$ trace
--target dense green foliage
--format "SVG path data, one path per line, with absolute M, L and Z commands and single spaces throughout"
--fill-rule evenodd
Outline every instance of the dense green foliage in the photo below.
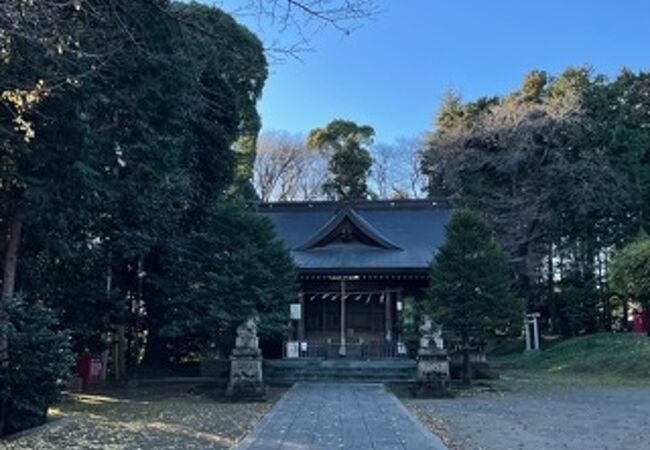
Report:
M 280 241 L 275 237 L 272 224 L 266 219 L 247 211 L 235 204 L 225 204 L 216 208 L 202 230 L 184 236 L 176 250 L 167 256 L 164 266 L 170 268 L 169 273 L 163 273 L 157 281 L 168 296 L 170 304 L 164 319 L 163 333 L 168 337 L 182 338 L 183 345 L 197 351 L 206 350 L 205 345 L 217 346 L 221 352 L 228 352 L 233 341 L 235 327 L 252 315 L 259 317 L 259 331 L 263 339 L 283 336 L 288 323 L 289 303 L 295 288 L 295 277 L 292 260 Z
M 374 131 L 372 127 L 344 120 L 334 120 L 325 127 L 311 130 L 307 138 L 308 147 L 321 149 L 327 155 L 330 178 L 324 185 L 324 192 L 329 198 L 342 200 L 349 199 L 363 199 L 369 197 L 369 189 L 367 185 L 367 180 L 372 164 L 372 158 L 368 149 L 374 135 Z
M 84 2 L 79 11 L 70 9 L 71 20 L 79 19 L 76 27 L 65 28 L 79 48 L 52 52 L 28 39 L 11 41 L 10 58 L 1 62 L 3 106 L 0 110 L 0 230 L 9 238 L 0 245 L 5 257 L 2 301 L 7 302 L 19 291 L 28 304 L 42 303 L 52 308 L 72 334 L 74 347 L 101 351 L 118 341 L 119 370 L 133 371 L 141 362 L 155 364 L 186 357 L 196 350 L 217 346 L 227 349 L 234 344 L 230 330 L 250 314 L 258 314 L 268 335 L 277 336 L 282 330 L 286 303 L 293 293 L 293 272 L 288 253 L 276 242 L 269 224 L 246 212 L 244 203 L 223 205 L 227 196 L 240 197 L 239 188 L 249 184 L 254 142 L 261 124 L 256 107 L 268 71 L 261 41 L 219 9 L 198 4 L 121 0 L 108 3 L 96 0 L 97 23 L 90 20 Z M 192 334 L 191 345 L 162 332 L 163 324 L 170 330 Z M 31 92 L 13 89 L 18 86 L 30 86 L 30 75 L 45 80 Z M 22 233 L 12 233 L 12 224 L 22 225 Z M 25 121 L 27 130 L 17 126 L 16 116 Z M 49 85 L 63 76 L 66 81 L 54 87 Z M 43 388 L 56 393 L 55 387 L 44 383 Z M 17 344 L 10 338 L 9 349 Z
M 650 238 L 645 236 L 632 242 L 623 248 L 612 260 L 609 273 L 611 286 L 618 292 L 629 295 L 643 303 L 645 308 L 650 307 Z
M 446 228 L 446 242 L 436 253 L 431 273 L 431 284 L 426 296 L 432 317 L 461 342 L 467 358 L 470 342 L 479 343 L 491 333 L 508 331 L 513 325 L 518 330 L 521 322 L 522 306 L 513 294 L 510 287 L 511 282 L 504 254 L 497 245 L 488 226 L 468 210 L 458 209 L 453 214 Z M 469 364 L 465 363 L 464 379 L 469 381 Z
M 448 94 L 436 118 L 436 129 L 429 134 L 427 147 L 423 153 L 423 169 L 428 176 L 430 195 L 451 195 L 462 205 L 471 207 L 484 215 L 505 251 L 520 295 L 525 298 L 528 310 L 543 312 L 543 325 L 551 331 L 569 335 L 609 328 L 612 320 L 611 290 L 608 284 L 608 263 L 615 251 L 646 229 L 650 194 L 650 73 L 624 71 L 612 81 L 585 68 L 569 68 L 555 78 L 539 70 L 527 74 L 520 88 L 508 95 L 465 102 L 456 94 Z
M 7 382 L 3 387 L 8 395 L 8 412 L 4 431 L 10 433 L 43 423 L 46 418 L 47 407 L 59 399 L 59 384 L 65 381 L 69 374 L 69 370 L 73 361 L 68 334 L 60 330 L 58 322 L 51 311 L 39 304 L 29 305 L 20 300 L 13 300 L 7 305 L 11 320 L 9 336 L 11 344 L 9 354 L 9 366 Z
M 28 226 L 24 237 L 19 289 L 35 294 L 62 312 L 78 338 L 86 340 L 120 322 L 128 326 L 138 319 L 127 313 L 129 303 L 139 302 L 151 318 L 165 314 L 157 309 L 164 306 L 161 293 L 145 277 L 142 289 L 138 286 L 139 274 L 145 272 L 152 277 L 166 268 L 160 265 L 167 252 L 174 252 L 182 235 L 201 231 L 208 221 L 211 206 L 229 186 L 235 175 L 235 156 L 230 147 L 243 135 L 255 135 L 260 126 L 255 106 L 266 76 L 266 67 L 260 42 L 228 16 L 215 9 L 199 5 L 171 5 L 167 11 L 145 4 L 123 5 L 125 25 L 138 42 L 126 39 L 122 51 L 113 56 L 96 75 L 42 101 L 26 117 L 35 120 L 37 136 L 16 156 L 15 171 L 2 179 L 6 180 L 30 178 L 21 185 L 17 200 Z M 113 280 L 108 293 L 105 289 L 107 270 Z M 46 122 L 36 122 L 40 113 L 52 118 Z M 63 283 L 63 279 L 78 279 L 77 283 Z

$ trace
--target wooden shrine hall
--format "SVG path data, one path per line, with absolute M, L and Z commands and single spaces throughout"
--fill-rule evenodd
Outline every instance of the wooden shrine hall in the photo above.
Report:
M 402 313 L 409 303 L 418 300 L 428 285 L 430 264 L 436 251 L 444 239 L 445 228 L 450 212 L 450 205 L 445 201 L 419 200 L 340 202 L 331 201 L 259 203 L 254 206 L 257 212 L 271 220 L 279 237 L 290 251 L 299 272 L 300 289 L 298 301 L 300 305 L 296 327 L 297 353 L 289 356 L 333 358 L 344 357 L 356 359 L 389 358 L 407 355 L 406 348 L 400 339 Z

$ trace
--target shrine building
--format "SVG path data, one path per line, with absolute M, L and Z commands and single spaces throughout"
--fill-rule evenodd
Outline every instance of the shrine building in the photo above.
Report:
M 430 265 L 435 253 L 445 239 L 445 227 L 451 212 L 451 205 L 445 200 L 408 200 L 370 201 L 364 200 L 348 202 L 324 201 L 260 203 L 254 206 L 256 212 L 270 219 L 278 235 L 290 252 L 298 270 L 300 287 L 295 309 L 294 354 L 284 356 L 329 358 L 372 359 L 406 356 L 406 347 L 400 339 L 403 309 L 421 297 L 429 282 Z

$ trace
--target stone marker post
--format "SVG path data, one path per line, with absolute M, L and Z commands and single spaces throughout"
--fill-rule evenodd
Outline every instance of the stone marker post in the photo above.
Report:
M 259 341 L 257 335 L 257 327 L 255 318 L 250 318 L 238 327 L 235 347 L 230 358 L 230 375 L 226 395 L 234 399 L 247 400 L 264 400 L 266 397 L 266 391 L 263 382 L 262 356 L 259 347 Z
M 420 340 L 417 358 L 417 367 L 416 384 L 413 390 L 414 396 L 427 398 L 444 397 L 450 397 L 449 384 L 450 377 L 448 355 L 443 343 L 441 327 L 436 326 L 434 331 L 434 326 L 430 317 L 425 316 L 422 324 L 419 328 L 420 334 Z

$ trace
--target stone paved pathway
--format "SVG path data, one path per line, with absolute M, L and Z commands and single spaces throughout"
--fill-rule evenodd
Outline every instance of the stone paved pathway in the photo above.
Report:
M 354 450 L 445 450 L 446 448 L 437 437 L 431 434 L 382 384 L 341 383 L 299 383 L 289 390 L 250 434 L 236 449 L 241 450 L 303 450 L 337 449 Z
M 551 449 L 601 450 L 633 450 L 650 449 L 650 436 L 646 431 L 650 425 L 650 389 L 646 387 L 631 387 L 595 386 L 591 387 L 569 386 L 525 387 L 510 385 L 517 391 L 463 398 L 428 400 L 407 400 L 412 405 L 447 424 L 449 438 L 466 450 L 502 450 L 507 449 L 528 450 Z

